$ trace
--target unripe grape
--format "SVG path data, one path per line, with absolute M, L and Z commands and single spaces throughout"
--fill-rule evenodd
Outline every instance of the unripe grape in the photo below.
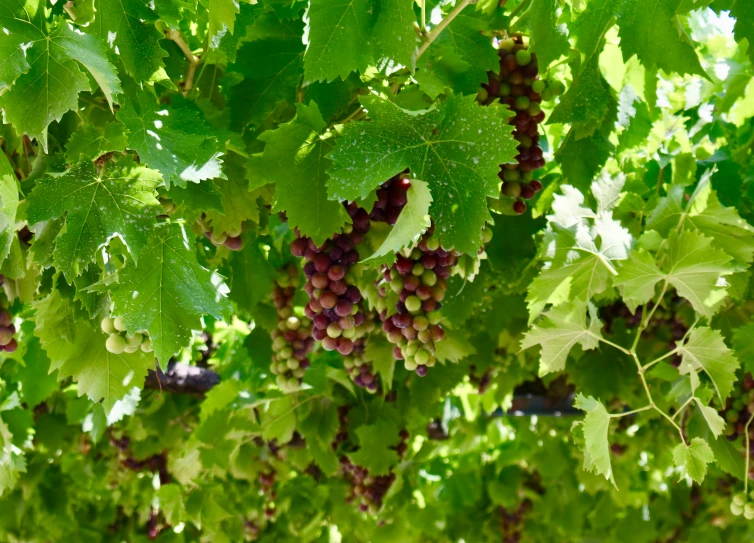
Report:
M 118 316 L 119 317 L 115 317 L 113 321 L 113 325 L 116 330 L 120 332 L 124 332 L 126 331 L 126 327 L 123 321 L 122 317 Z
M 117 334 L 111 334 L 108 338 L 106 342 L 106 348 L 110 353 L 115 354 L 119 354 L 123 353 L 127 345 L 126 339 Z
M 404 362 L 404 366 L 406 370 L 411 371 L 415 371 L 418 366 L 418 365 L 413 358 L 405 358 Z
M 518 65 L 523 66 L 528 65 L 531 61 L 532 56 L 530 52 L 526 49 L 520 49 L 515 53 L 515 57 Z
M 744 507 L 743 513 L 745 518 L 748 520 L 750 520 L 754 519 L 754 504 L 750 503 L 747 503 Z
M 8 344 L 12 341 L 14 333 L 10 328 L 5 327 L 0 329 L 0 346 L 4 346 Z
M 512 198 L 518 198 L 521 193 L 521 189 L 522 185 L 518 183 L 504 182 L 502 186 L 502 193 L 506 196 Z
M 113 334 L 116 330 L 114 326 L 114 321 L 111 317 L 106 317 L 101 320 L 101 330 L 107 334 Z M 0 323 L 1 326 L 6 326 L 6 324 Z
M 406 300 L 405 305 L 406 303 L 406 308 L 409 312 L 413 313 L 417 312 L 421 309 L 422 305 L 422 301 L 416 296 L 409 296 Z
M 141 344 L 140 347 L 141 351 L 147 353 L 152 351 L 152 347 L 151 340 L 150 338 L 146 338 Z
M 534 92 L 538 94 L 540 94 L 545 90 L 546 86 L 544 81 L 540 80 L 536 80 L 532 83 L 531 87 Z
M 520 96 L 518 97 L 517 97 L 515 102 L 515 106 L 517 110 L 528 110 L 529 107 L 531 102 L 527 96 Z
M 731 501 L 730 507 L 731 513 L 736 516 L 739 516 L 743 514 L 744 508 L 732 502 Z
M 338 338 L 342 334 L 342 330 L 338 323 L 331 323 L 327 328 L 327 335 L 331 338 Z

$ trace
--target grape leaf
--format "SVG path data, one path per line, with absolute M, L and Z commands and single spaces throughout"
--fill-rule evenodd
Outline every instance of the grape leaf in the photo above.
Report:
M 135 260 L 146 243 L 157 213 L 158 203 L 155 197 L 155 188 L 160 183 L 157 173 L 126 159 L 113 164 L 107 163 L 99 173 L 91 161 L 80 163 L 61 176 L 41 178 L 28 198 L 28 220 L 32 224 L 66 215 L 65 228 L 58 234 L 53 255 L 56 266 L 70 279 L 79 274 L 82 265 L 91 261 L 97 249 L 107 243 L 111 237 L 118 234 L 127 246 Z
M 596 314 L 596 309 L 590 303 L 588 307 L 589 321 L 587 323 L 587 310 L 582 303 L 577 302 L 552 308 L 545 314 L 541 322 L 537 324 L 526 334 L 521 343 L 521 351 L 537 345 L 541 346 L 539 374 L 541 376 L 564 369 L 568 355 L 573 347 L 579 343 L 584 350 L 590 350 L 596 348 L 601 338 L 601 329 L 602 325 Z
M 725 288 L 718 285 L 720 278 L 734 272 L 729 263 L 732 259 L 720 249 L 712 247 L 714 240 L 694 231 L 684 231 L 679 234 L 673 233 L 669 239 L 668 260 L 665 268 L 667 276 L 667 281 L 676 288 L 679 295 L 687 299 L 698 313 L 709 316 L 715 313 L 720 301 L 725 295 Z
M 244 222 L 249 221 L 258 224 L 260 219 L 258 200 L 261 190 L 248 191 L 248 183 L 244 176 L 243 158 L 232 152 L 224 164 L 224 169 L 227 175 L 227 179 L 217 179 L 213 183 L 222 199 L 221 210 L 207 210 L 206 215 L 207 222 L 211 225 L 213 231 L 232 234 L 243 231 Z M 207 185 L 207 181 L 200 184 Z
M 574 38 L 577 49 L 588 59 L 595 55 L 605 33 L 615 22 L 620 0 L 589 0 L 584 11 L 576 15 L 569 25 L 569 29 Z
M 734 29 L 734 35 L 737 41 L 747 39 L 748 43 L 748 54 L 753 63 L 754 61 L 754 11 L 749 1 L 745 0 L 734 0 L 730 8 L 730 15 L 736 19 L 736 23 Z
M 557 25 L 557 11 L 559 4 L 557 0 L 540 0 L 532 3 L 526 12 L 516 24 L 517 28 L 524 23 L 530 31 L 531 39 L 531 49 L 537 56 L 541 73 L 551 62 L 556 60 L 569 51 L 568 33 L 564 25 Z
M 158 489 L 156 495 L 160 509 L 163 513 L 167 521 L 172 525 L 177 525 L 187 519 L 185 506 L 181 489 L 179 485 L 175 484 L 164 484 Z
M 656 230 L 663 235 L 667 235 L 680 225 L 687 229 L 699 232 L 713 238 L 716 246 L 723 250 L 740 262 L 749 263 L 754 260 L 754 228 L 741 218 L 735 208 L 722 206 L 711 186 L 711 179 L 715 169 L 710 169 L 703 174 L 688 203 L 686 204 L 684 186 L 675 184 L 670 188 L 666 197 L 662 198 L 647 219 L 647 228 Z
M 66 157 L 68 161 L 74 163 L 84 159 L 93 160 L 109 152 L 124 150 L 128 145 L 127 131 L 122 123 L 116 122 L 106 123 L 103 131 L 98 130 L 93 124 L 84 124 L 75 131 L 66 145 Z
M 457 78 L 463 82 L 462 86 L 456 89 L 459 93 L 469 94 L 476 93 L 480 83 L 487 81 L 487 72 L 499 73 L 500 67 L 500 61 L 495 48 L 491 46 L 489 36 L 485 34 L 489 27 L 489 23 L 485 16 L 479 13 L 460 12 L 440 34 L 423 56 L 446 57 L 450 58 L 455 69 L 461 68 L 461 61 L 465 69 L 463 75 Z
M 393 447 L 400 441 L 398 428 L 394 421 L 387 420 L 380 420 L 374 424 L 361 426 L 355 432 L 358 438 L 360 447 L 357 451 L 349 455 L 352 462 L 357 465 L 367 468 L 370 475 L 375 476 L 385 475 L 389 473 L 390 468 L 396 465 L 400 459 Z
M 295 103 L 299 84 L 301 80 L 305 47 L 301 41 L 300 22 L 285 24 L 281 23 L 274 17 L 259 17 L 253 26 L 249 28 L 249 40 L 255 40 L 244 44 L 238 51 L 235 63 L 228 66 L 226 71 L 244 76 L 244 80 L 229 90 L 229 107 L 232 111 L 231 120 L 231 129 L 239 130 L 249 124 L 257 126 L 272 112 L 278 102 L 285 101 L 290 104 Z
M 61 119 L 64 113 L 77 107 L 79 92 L 91 90 L 88 78 L 78 65 L 85 67 L 100 87 L 111 106 L 116 95 L 121 92 L 120 83 L 115 69 L 107 59 L 104 45 L 94 37 L 71 30 L 65 21 L 60 20 L 48 31 L 44 23 L 32 18 L 27 14 L 17 17 L 9 7 L 0 8 L 0 23 L 4 31 L 0 36 L 0 50 L 17 47 L 24 51 L 24 62 L 20 67 L 17 61 L 11 60 L 11 68 L 1 83 L 11 88 L 0 96 L 0 105 L 4 108 L 6 121 L 14 125 L 18 130 L 40 140 L 44 149 L 47 150 L 47 126 L 53 121 Z
M 584 469 L 604 476 L 617 488 L 611 466 L 608 436 L 610 417 L 602 403 L 591 396 L 587 397 L 580 393 L 575 397 L 574 407 L 586 411 L 586 415 L 582 423 L 582 427 L 585 441 L 584 458 Z
M 593 135 L 595 130 L 600 127 L 608 112 L 609 104 L 615 101 L 614 92 L 608 83 L 602 75 L 599 64 L 599 55 L 594 55 L 581 69 L 575 77 L 569 88 L 547 120 L 547 124 L 560 123 L 573 123 L 577 139 Z
M 108 352 L 105 345 L 108 336 L 99 330 L 99 326 L 92 328 L 93 322 L 76 317 L 73 306 L 59 295 L 58 291 L 53 291 L 48 297 L 36 304 L 37 311 L 35 335 L 39 338 L 51 362 L 49 371 L 58 370 L 58 379 L 63 380 L 72 376 L 77 383 L 79 396 L 86 394 L 93 402 L 101 401 L 106 414 L 111 412 L 117 401 L 126 396 L 134 386 L 141 387 L 149 369 L 154 368 L 154 357 L 139 350 L 131 354 L 125 353 L 117 355 Z
M 86 27 L 87 31 L 97 36 L 112 48 L 118 47 L 119 56 L 129 74 L 139 82 L 148 80 L 163 67 L 162 57 L 167 56 L 167 51 L 163 50 L 159 43 L 163 36 L 155 27 L 157 16 L 148 3 L 141 0 L 94 0 L 96 16 L 93 22 Z
M 562 168 L 564 177 L 568 183 L 581 190 L 585 189 L 613 153 L 614 147 L 610 137 L 614 129 L 614 123 L 617 116 L 617 101 L 610 92 L 607 110 L 602 123 L 591 135 L 579 138 L 580 133 L 578 127 L 572 127 L 555 155 Z
M 437 343 L 435 353 L 438 360 L 442 362 L 451 362 L 456 363 L 470 355 L 476 354 L 476 349 L 466 335 L 456 330 L 447 330 L 443 341 Z
M 725 420 L 720 416 L 715 408 L 703 404 L 699 398 L 695 398 L 695 401 L 709 427 L 710 430 L 716 438 L 721 435 L 725 427 Z
M 51 362 L 42 347 L 40 341 L 37 337 L 30 337 L 26 346 L 26 352 L 23 358 L 24 365 L 18 367 L 16 375 L 22 386 L 22 393 L 25 402 L 31 409 L 44 401 L 55 391 L 59 388 L 57 372 L 50 370 Z
M 429 228 L 431 221 L 428 213 L 432 198 L 426 183 L 417 179 L 413 179 L 407 192 L 408 202 L 401 212 L 395 225 L 378 249 L 370 256 L 362 261 L 372 263 L 369 265 L 390 264 L 394 262 L 396 253 L 405 247 L 409 247 Z
M 622 2 L 618 16 L 620 44 L 624 61 L 628 61 L 635 53 L 644 66 L 650 70 L 659 68 L 668 73 L 689 74 L 696 74 L 707 77 L 700 63 L 691 40 L 678 20 L 676 12 L 680 0 L 637 0 Z
M 5 422 L 0 417 L 0 497 L 7 490 L 12 489 L 18 480 L 19 474 L 26 471 L 24 458 L 19 453 L 17 448 L 13 445 L 12 440 L 13 437 Z
M 652 121 L 647 103 L 641 100 L 630 85 L 625 85 L 620 94 L 618 112 L 618 122 L 624 129 L 618 136 L 619 145 L 617 150 L 622 151 L 633 148 L 642 144 L 649 135 L 652 128 Z
M 614 280 L 614 285 L 620 290 L 623 300 L 633 314 L 639 305 L 646 304 L 655 296 L 655 286 L 667 276 L 657 267 L 654 256 L 642 249 L 631 252 L 628 260 L 619 264 L 617 276 Z
M 118 274 L 119 284 L 109 287 L 114 305 L 114 314 L 121 316 L 129 334 L 145 329 L 149 333 L 154 352 L 164 371 L 170 358 L 190 342 L 192 330 L 201 330 L 201 315 L 208 314 L 221 319 L 230 306 L 226 296 L 227 289 L 220 277 L 199 265 L 181 224 L 167 223 L 156 227 L 142 251 L 139 266 L 129 262 Z
M 706 327 L 700 327 L 693 330 L 685 343 L 679 347 L 678 351 L 682 358 L 679 370 L 682 375 L 691 375 L 692 390 L 697 388 L 699 384 L 698 371 L 706 371 L 720 399 L 723 404 L 733 388 L 733 384 L 736 380 L 736 371 L 739 367 L 739 363 L 734 354 L 726 345 L 719 331 Z
M 462 252 L 476 254 L 481 244 L 482 228 L 491 217 L 486 205 L 486 197 L 499 198 L 498 164 L 512 161 L 515 154 L 515 142 L 511 136 L 512 127 L 508 125 L 502 115 L 503 109 L 477 106 L 474 98 L 450 95 L 445 102 L 422 112 L 408 112 L 387 101 L 371 96 L 361 98 L 372 122 L 354 122 L 346 124 L 330 156 L 334 166 L 329 170 L 328 193 L 330 198 L 351 201 L 366 198 L 372 190 L 391 177 L 410 167 L 411 176 L 428 182 L 433 199 L 430 212 L 435 224 L 435 233 L 444 247 L 453 247 Z
M 309 7 L 309 44 L 305 57 L 305 76 L 306 82 L 321 80 L 331 81 L 339 77 L 345 79 L 351 71 L 364 71 L 373 60 L 373 44 L 370 39 L 375 17 L 374 7 L 369 0 L 355 0 L 345 3 L 337 3 L 330 0 L 311 0 Z
M 451 46 L 446 45 L 441 47 L 432 46 L 429 51 L 420 57 L 417 63 L 417 70 L 415 77 L 422 91 L 431 97 L 435 99 L 449 87 L 464 94 L 471 94 L 479 88 L 479 81 L 469 75 L 470 64 Z
M 689 445 L 682 443 L 675 447 L 673 451 L 673 456 L 675 464 L 681 472 L 681 480 L 687 476 L 697 483 L 701 484 L 706 476 L 707 469 L 707 465 L 715 460 L 714 455 L 708 443 L 703 438 L 695 437 Z
M 377 50 L 383 55 L 414 70 L 414 52 L 416 48 L 417 36 L 413 26 L 416 20 L 413 8 L 414 0 L 380 0 L 379 15 L 372 32 L 377 45 Z
M 187 182 L 199 183 L 203 180 L 222 176 L 220 157 L 223 153 L 224 147 L 211 128 L 200 115 L 198 110 L 193 109 L 184 103 L 183 107 L 174 107 L 179 100 L 173 99 L 173 107 L 158 109 L 153 97 L 146 91 L 141 90 L 129 96 L 118 112 L 117 117 L 129 131 L 129 148 L 138 152 L 141 162 L 160 172 L 168 189 L 174 184 L 185 188 Z
M 733 335 L 733 345 L 737 358 L 741 361 L 746 372 L 754 374 L 754 341 L 751 340 L 754 338 L 754 321 L 734 330 Z
M 229 259 L 229 267 L 231 271 L 232 287 L 229 294 L 229 298 L 236 303 L 238 307 L 250 312 L 254 309 L 259 302 L 269 295 L 273 287 L 273 282 L 276 276 L 275 272 L 256 240 L 246 238 L 243 248 L 239 251 L 233 252 Z
M 209 21 L 208 28 L 208 37 L 211 43 L 217 43 L 225 33 L 233 34 L 234 32 L 236 15 L 240 12 L 240 5 L 234 0 L 209 0 L 208 11 L 208 17 Z
M 15 173 L 9 161 L 4 153 L 0 153 L 0 265 L 8 256 L 11 249 L 11 244 L 15 236 L 15 224 L 19 201 L 18 192 L 18 185 Z
M 381 375 L 383 384 L 389 391 L 392 387 L 393 377 L 395 369 L 396 361 L 393 355 L 393 347 L 382 334 L 374 334 L 369 337 L 366 346 L 364 356 L 367 361 L 372 362 L 374 369 Z
M 247 166 L 247 176 L 250 181 L 250 188 L 255 188 L 267 183 L 275 183 L 276 191 L 273 211 L 285 211 L 291 228 L 297 227 L 303 235 L 311 237 L 316 244 L 321 244 L 341 229 L 349 217 L 340 201 L 328 200 L 326 184 L 328 178 L 326 171 L 331 163 L 326 155 L 332 148 L 332 134 L 325 131 L 325 123 L 316 104 L 309 105 L 297 104 L 297 116 L 288 123 L 280 125 L 276 130 L 263 133 L 259 139 L 265 142 L 264 152 L 251 158 Z

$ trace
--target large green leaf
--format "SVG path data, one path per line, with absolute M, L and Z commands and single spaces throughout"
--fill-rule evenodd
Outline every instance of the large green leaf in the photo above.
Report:
M 155 228 L 141 253 L 139 265 L 130 262 L 119 274 L 118 283 L 109 288 L 114 305 L 114 314 L 121 316 L 129 334 L 144 330 L 149 332 L 154 352 L 161 366 L 165 369 L 170 358 L 190 342 L 192 330 L 202 329 L 201 317 L 207 314 L 221 319 L 230 306 L 226 296 L 227 289 L 219 276 L 200 266 L 182 225 L 168 222 Z
M 443 246 L 476 255 L 481 244 L 483 226 L 491 217 L 486 205 L 486 198 L 499 198 L 499 164 L 511 162 L 516 154 L 511 125 L 507 125 L 500 109 L 478 106 L 473 98 L 451 95 L 443 102 L 426 111 L 412 112 L 404 110 L 392 103 L 373 96 L 363 98 L 362 103 L 370 115 L 371 122 L 353 122 L 346 125 L 330 156 L 334 166 L 329 170 L 328 192 L 331 198 L 351 201 L 366 198 L 370 192 L 391 177 L 409 168 L 412 176 L 428 183 L 433 200 L 430 210 L 435 226 L 435 232 Z
M 106 163 L 100 171 L 89 161 L 78 164 L 61 176 L 42 178 L 28 197 L 28 219 L 31 225 L 66 215 L 65 225 L 56 238 L 53 256 L 56 265 L 70 280 L 77 275 L 83 266 L 94 259 L 97 249 L 106 244 L 112 236 L 117 235 L 126 243 L 133 257 L 137 259 L 153 227 L 159 206 L 155 190 L 160 181 L 159 174 L 126 158 L 115 163 Z

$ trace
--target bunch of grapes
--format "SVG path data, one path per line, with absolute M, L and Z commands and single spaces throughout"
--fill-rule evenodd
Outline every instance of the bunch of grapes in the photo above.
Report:
M 374 311 L 366 311 L 362 310 L 365 316 L 364 320 L 360 325 L 356 327 L 356 334 L 353 340 L 353 349 L 350 355 L 344 356 L 344 366 L 351 379 L 356 385 L 365 389 L 369 392 L 374 394 L 378 389 L 378 381 L 376 371 L 372 363 L 365 359 L 365 350 L 369 334 L 375 330 L 376 326 L 376 315 Z
M 274 519 L 277 512 L 275 501 L 277 497 L 276 487 L 276 473 L 274 469 L 270 469 L 269 471 L 261 472 L 258 476 L 258 480 L 260 487 L 260 493 L 264 498 L 264 515 L 269 520 Z
M 278 322 L 277 329 L 272 332 L 273 346 L 274 352 L 271 365 L 271 372 L 276 375 L 276 382 L 282 391 L 292 391 L 298 388 L 306 370 L 311 365 L 308 355 L 312 352 L 314 345 L 311 327 L 309 321 L 294 314 L 293 299 L 297 290 L 298 280 L 298 273 L 294 265 L 289 265 L 275 284 L 272 295 L 278 316 Z
M 102 319 L 100 324 L 103 332 L 109 335 L 106 344 L 106 348 L 111 354 L 133 353 L 140 349 L 145 353 L 152 351 L 151 341 L 146 331 L 138 332 L 132 335 L 126 333 L 126 329 L 121 316 L 113 318 L 108 316 Z
M 447 280 L 457 262 L 458 252 L 441 248 L 438 240 L 432 236 L 430 231 L 415 248 L 406 254 L 399 254 L 394 265 L 389 269 L 386 265 L 383 270 L 383 278 L 377 285 L 380 298 L 379 308 L 384 330 L 391 343 L 395 344 L 394 355 L 396 359 L 403 360 L 407 370 L 414 371 L 420 376 L 424 376 L 435 363 L 435 343 L 443 339 L 444 331 L 440 324 L 440 310 L 447 288 Z M 388 288 L 400 297 L 395 307 L 397 312 L 388 318 L 387 311 L 387 304 Z
M 516 509 L 512 510 L 506 508 L 502 506 L 498 507 L 498 511 L 500 522 L 500 528 L 503 535 L 502 543 L 516 543 L 520 542 L 523 534 L 525 523 L 525 518 L 527 514 L 532 508 L 532 503 L 530 499 L 526 498 L 520 503 Z
M 163 208 L 163 216 L 170 216 L 174 214 L 177 209 L 176 204 L 170 198 L 161 196 L 158 201 Z
M 544 114 L 540 105 L 543 100 L 550 100 L 557 94 L 561 94 L 564 89 L 561 83 L 548 85 L 546 81 L 539 79 L 537 55 L 530 52 L 521 34 L 500 41 L 498 53 L 500 60 L 500 73 L 488 72 L 488 82 L 478 94 L 478 101 L 483 104 L 490 104 L 497 100 L 508 105 L 515 114 L 507 121 L 515 126 L 513 134 L 518 143 L 518 153 L 515 164 L 504 164 L 499 175 L 503 181 L 502 190 L 504 195 L 514 199 L 513 210 L 520 215 L 527 209 L 524 200 L 530 200 L 535 193 L 542 189 L 542 183 L 533 177 L 533 171 L 543 167 L 545 163 L 542 150 L 538 143 L 540 138 L 538 125 L 544 121 Z
M 359 303 L 362 297 L 353 277 L 350 273 L 351 267 L 359 261 L 359 254 L 356 248 L 370 228 L 369 217 L 365 210 L 352 203 L 345 206 L 352 220 L 352 224 L 346 225 L 341 234 L 337 234 L 318 247 L 312 239 L 298 235 L 291 246 L 292 255 L 306 258 L 304 270 L 307 279 L 305 289 L 310 299 L 304 311 L 313 322 L 312 336 L 328 351 L 336 350 L 343 355 L 351 355 L 358 326 L 364 322 L 364 314 Z
M 236 230 L 225 232 L 215 232 L 204 213 L 201 217 L 196 219 L 197 225 L 201 228 L 205 235 L 210 241 L 214 245 L 218 247 L 223 245 L 231 251 L 239 251 L 242 247 L 242 237 L 243 225 Z
M 17 350 L 17 342 L 15 338 L 16 329 L 13 323 L 13 317 L 7 309 L 2 309 L 0 312 L 0 350 L 11 353 Z M 2 285 L 4 281 L 4 277 L 0 274 L 0 285 Z
M 370 476 L 367 468 L 353 464 L 346 455 L 339 459 L 346 479 L 351 486 L 351 490 L 346 499 L 346 503 L 358 503 L 358 509 L 362 512 L 367 512 L 374 515 L 378 513 L 382 506 L 384 497 L 397 477 L 392 471 L 387 475 L 377 476 Z M 404 455 L 408 447 L 409 432 L 405 429 L 400 432 L 400 443 L 394 448 L 401 459 Z
M 407 192 L 411 185 L 410 180 L 406 172 L 404 172 L 393 177 L 381 185 L 381 187 L 376 191 L 377 200 L 369 217 L 373 222 L 384 222 L 390 225 L 394 225 L 407 202 Z

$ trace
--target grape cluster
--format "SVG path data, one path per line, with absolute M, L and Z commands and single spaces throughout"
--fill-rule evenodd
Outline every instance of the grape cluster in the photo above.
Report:
M 260 487 L 260 493 L 264 498 L 264 515 L 269 520 L 274 519 L 277 513 L 277 509 L 275 503 L 277 497 L 277 493 L 275 488 L 276 482 L 276 473 L 274 469 L 270 469 L 269 471 L 261 472 L 258 476 L 258 480 Z
M 498 507 L 498 511 L 500 522 L 500 528 L 503 535 L 502 543 L 516 543 L 520 542 L 523 534 L 525 523 L 525 518 L 527 514 L 532 508 L 532 503 L 530 499 L 526 498 L 514 510 L 508 509 L 502 506 Z
M 17 342 L 15 338 L 16 329 L 12 322 L 13 318 L 9 311 L 5 309 L 0 310 L 0 350 L 11 353 L 17 350 Z M 0 284 L 1 286 L 4 279 L 2 275 L 0 275 Z
M 292 255 L 306 258 L 304 269 L 307 280 L 304 288 L 310 298 L 305 310 L 306 315 L 314 322 L 312 334 L 315 340 L 322 342 L 323 348 L 329 351 L 336 350 L 344 356 L 352 353 L 357 332 L 357 327 L 364 322 L 364 314 L 359 303 L 362 297 L 353 277 L 350 273 L 351 267 L 359 261 L 359 254 L 356 248 L 370 228 L 368 213 L 353 203 L 345 206 L 353 222 L 345 226 L 341 234 L 337 234 L 318 247 L 312 239 L 298 235 L 291 245 Z
M 369 392 L 373 393 L 377 391 L 379 386 L 376 371 L 372 363 L 365 359 L 365 350 L 369 334 L 375 330 L 376 326 L 376 314 L 372 311 L 364 311 L 364 320 L 360 325 L 356 327 L 356 333 L 353 343 L 353 349 L 350 355 L 344 356 L 344 366 L 351 379 L 356 385 L 365 389 Z
M 225 232 L 215 232 L 204 213 L 201 217 L 196 219 L 196 222 L 203 231 L 205 235 L 213 245 L 218 247 L 223 245 L 228 249 L 232 251 L 239 251 L 242 247 L 242 237 L 243 225 L 237 230 Z
M 377 200 L 369 217 L 373 222 L 384 222 L 390 225 L 394 225 L 407 202 L 407 192 L 411 185 L 411 183 L 406 171 L 393 177 L 381 185 L 376 193 Z
M 734 441 L 740 437 L 744 439 L 746 424 L 754 412 L 754 378 L 750 373 L 746 373 L 740 385 L 733 390 L 731 394 L 727 399 L 725 409 L 719 413 L 726 420 L 726 426 L 724 430 L 724 434 L 729 440 Z M 749 437 L 754 447 L 754 422 L 749 428 Z M 754 479 L 754 467 L 749 475 Z M 750 450 L 750 456 L 754 456 L 754 450 Z
M 435 343 L 443 339 L 444 331 L 440 323 L 440 310 L 447 288 L 447 281 L 458 258 L 458 252 L 441 248 L 438 240 L 429 232 L 416 247 L 407 254 L 398 254 L 393 267 L 383 267 L 383 278 L 377 285 L 380 298 L 378 305 L 383 330 L 390 342 L 396 345 L 393 354 L 396 359 L 403 360 L 407 370 L 414 371 L 420 376 L 424 376 L 435 363 Z M 394 308 L 398 311 L 389 317 L 387 305 L 388 289 L 400 296 Z
M 111 354 L 134 353 L 140 349 L 145 353 L 152 351 L 151 340 L 146 332 L 136 333 L 132 335 L 126 333 L 126 329 L 121 316 L 113 318 L 108 316 L 102 319 L 100 325 L 103 332 L 109 335 L 106 344 L 106 348 Z
M 346 499 L 346 503 L 357 503 L 359 511 L 369 513 L 373 515 L 378 513 L 382 506 L 384 497 L 397 477 L 391 470 L 389 474 L 380 476 L 370 476 L 367 468 L 353 464 L 347 456 L 342 456 L 340 462 L 345 477 L 351 487 L 350 492 Z M 401 459 L 404 456 L 408 447 L 409 432 L 405 429 L 400 432 L 400 443 L 394 448 Z
M 539 78 L 537 55 L 529 52 L 521 34 L 500 41 L 498 53 L 500 60 L 500 73 L 488 72 L 488 81 L 478 93 L 478 101 L 483 104 L 490 104 L 497 100 L 507 105 L 516 114 L 507 121 L 515 127 L 513 134 L 518 143 L 516 163 L 501 165 L 500 177 L 503 181 L 502 191 L 504 195 L 514 199 L 513 210 L 520 215 L 527 209 L 524 200 L 530 200 L 542 187 L 541 181 L 535 179 L 532 172 L 544 166 L 543 152 L 538 143 L 540 138 L 538 126 L 545 118 L 540 105 L 543 100 L 552 99 L 554 95 L 563 92 L 562 84 L 551 84 Z
M 298 273 L 294 265 L 289 265 L 278 279 L 273 289 L 272 297 L 278 316 L 278 322 L 277 329 L 272 332 L 273 346 L 274 352 L 271 365 L 271 372 L 276 375 L 276 382 L 282 391 L 292 391 L 298 388 L 306 370 L 310 365 L 309 355 L 315 346 L 309 321 L 294 314 L 293 299 L 297 289 L 298 279 Z

